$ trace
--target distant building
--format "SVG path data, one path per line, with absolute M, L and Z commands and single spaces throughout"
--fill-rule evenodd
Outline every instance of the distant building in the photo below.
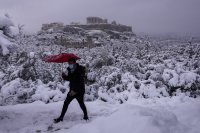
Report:
M 89 17 L 85 18 L 87 19 L 87 24 L 103 24 L 101 23 L 105 24 L 108 23 L 107 19 L 103 19 L 99 17 Z
M 59 31 L 70 32 L 75 34 L 79 34 L 83 30 L 101 30 L 107 32 L 111 31 L 124 32 L 132 32 L 132 28 L 133 27 L 129 26 L 119 24 L 118 25 L 116 21 L 112 21 L 112 23 L 108 23 L 108 21 L 107 19 L 103 19 L 99 17 L 88 17 L 86 18 L 87 24 L 81 24 L 78 22 L 73 22 L 69 25 L 64 25 L 64 24 L 59 22 L 55 23 L 46 24 L 42 24 L 42 26 L 41 30 L 44 31 L 48 31 L 55 32 Z
M 86 25 L 68 25 L 65 27 L 70 26 L 72 26 L 81 28 L 87 30 L 101 30 L 106 32 L 109 31 L 125 32 L 132 32 L 132 28 L 131 26 L 121 25 L 107 24 L 86 24 L 88 25 L 84 24 Z
M 80 25 L 82 23 L 78 22 L 72 22 L 69 24 L 74 25 Z
M 112 21 L 111 24 L 116 25 L 117 25 L 116 21 Z
M 107 24 L 108 22 L 107 18 L 106 20 L 105 18 L 103 21 L 104 24 Z
M 63 30 L 64 26 L 64 24 L 60 22 L 53 22 L 55 23 L 46 24 L 42 24 L 42 28 L 40 28 L 44 31 L 50 30 L 51 28 L 52 31 L 56 31 Z

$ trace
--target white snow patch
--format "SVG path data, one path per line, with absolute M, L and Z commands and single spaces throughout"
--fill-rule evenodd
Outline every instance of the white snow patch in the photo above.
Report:
M 30 52 L 29 55 L 30 58 L 34 58 L 35 56 L 35 52 Z
M 5 96 L 9 95 L 13 95 L 17 93 L 21 86 L 20 79 L 18 78 L 4 85 L 1 89 L 1 93 Z

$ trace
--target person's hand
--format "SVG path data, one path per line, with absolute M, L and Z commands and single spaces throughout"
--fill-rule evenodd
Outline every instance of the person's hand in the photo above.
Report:
M 69 93 L 70 96 L 72 97 L 76 95 L 77 93 L 75 91 L 71 90 Z

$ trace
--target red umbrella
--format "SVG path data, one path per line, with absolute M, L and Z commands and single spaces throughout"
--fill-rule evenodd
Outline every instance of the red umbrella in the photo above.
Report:
M 42 60 L 46 62 L 59 63 L 60 63 L 69 62 L 67 61 L 71 58 L 74 58 L 76 60 L 81 59 L 81 58 L 71 53 L 60 53 L 62 54 L 54 55 L 50 55 L 43 58 Z M 62 69 L 61 69 L 63 73 L 63 63 L 62 65 Z
M 55 55 L 51 55 L 47 56 L 42 59 L 43 61 L 48 62 L 60 63 L 69 62 L 67 61 L 71 58 L 74 58 L 76 60 L 82 59 L 81 58 L 71 53 L 60 53 L 62 54 Z

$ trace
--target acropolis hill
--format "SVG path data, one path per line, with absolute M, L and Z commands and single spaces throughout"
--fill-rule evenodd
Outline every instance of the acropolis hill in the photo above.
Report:
M 43 24 L 41 29 L 44 31 L 51 29 L 54 31 L 62 30 L 67 31 L 65 30 L 69 30 L 73 27 L 77 27 L 87 30 L 96 30 L 109 31 L 126 32 L 132 32 L 132 28 L 133 27 L 119 24 L 116 23 L 116 21 L 113 21 L 110 23 L 109 24 L 107 19 L 103 19 L 99 17 L 87 17 L 86 19 L 87 23 L 86 24 L 82 24 L 74 22 L 73 22 L 69 25 L 63 25 L 65 24 L 58 22 L 60 23 L 53 23 L 47 24 Z

